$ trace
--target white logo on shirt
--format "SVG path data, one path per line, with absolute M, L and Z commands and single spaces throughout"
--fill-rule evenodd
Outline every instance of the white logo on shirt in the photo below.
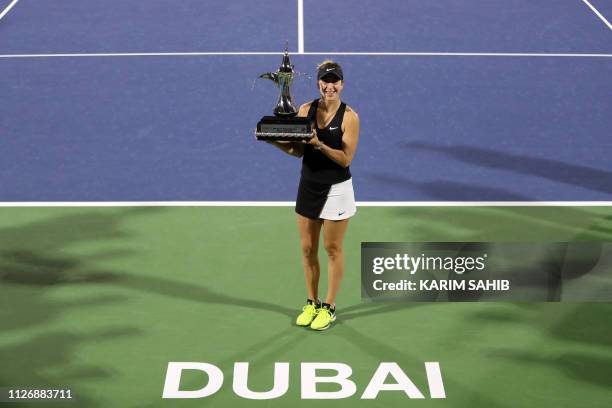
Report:
M 334 130 L 338 129 L 338 127 L 330 127 L 329 130 Z

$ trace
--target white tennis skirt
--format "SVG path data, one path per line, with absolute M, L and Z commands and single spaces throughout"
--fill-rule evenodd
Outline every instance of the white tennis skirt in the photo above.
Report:
M 331 220 L 343 220 L 352 217 L 356 212 L 356 206 L 352 182 L 352 178 L 348 180 L 332 185 L 327 196 L 327 198 L 319 216 L 320 219 Z

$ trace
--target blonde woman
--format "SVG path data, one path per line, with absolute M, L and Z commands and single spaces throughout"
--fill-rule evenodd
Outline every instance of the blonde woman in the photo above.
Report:
M 301 176 L 296 202 L 297 224 L 300 236 L 304 272 L 308 299 L 306 304 L 296 320 L 297 326 L 308 326 L 315 330 L 326 330 L 336 319 L 336 298 L 344 272 L 343 243 L 349 220 L 356 212 L 355 202 L 351 174 L 349 167 L 355 154 L 359 137 L 359 119 L 357 113 L 343 102 L 340 97 L 344 86 L 343 71 L 338 63 L 328 60 L 318 65 L 317 78 L 319 98 L 303 105 L 299 109 L 298 116 L 309 117 L 316 124 L 313 137 L 308 143 L 290 142 L 271 142 L 290 155 L 303 158 Z M 318 252 L 321 229 L 323 233 L 323 245 L 327 254 L 328 285 L 326 294 L 322 302 L 319 298 L 319 290 L 320 267 Z

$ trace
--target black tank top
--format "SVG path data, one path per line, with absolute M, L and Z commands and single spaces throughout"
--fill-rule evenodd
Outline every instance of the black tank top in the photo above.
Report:
M 327 157 L 321 151 L 314 148 L 314 146 L 308 144 L 304 146 L 304 151 L 301 174 L 304 179 L 327 184 L 336 184 L 350 179 L 351 175 L 349 167 L 344 168 Z M 343 132 L 342 129 L 342 123 L 346 107 L 346 103 L 341 103 L 335 115 L 327 126 L 323 129 L 318 128 L 316 116 L 319 100 L 317 99 L 312 102 L 307 116 L 314 124 L 317 128 L 317 133 L 319 140 L 328 146 L 334 149 L 341 149 Z

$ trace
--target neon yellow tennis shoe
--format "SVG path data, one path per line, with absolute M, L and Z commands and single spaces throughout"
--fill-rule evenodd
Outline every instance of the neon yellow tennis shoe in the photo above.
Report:
M 303 307 L 302 311 L 296 320 L 296 325 L 301 326 L 309 326 L 315 318 L 320 308 L 320 305 L 314 304 L 311 300 L 307 300 L 307 305 Z
M 318 312 L 315 318 L 310 325 L 311 329 L 320 331 L 328 329 L 332 325 L 330 324 L 336 320 L 335 308 L 331 310 L 331 305 L 323 303 L 321 308 L 318 309 Z

